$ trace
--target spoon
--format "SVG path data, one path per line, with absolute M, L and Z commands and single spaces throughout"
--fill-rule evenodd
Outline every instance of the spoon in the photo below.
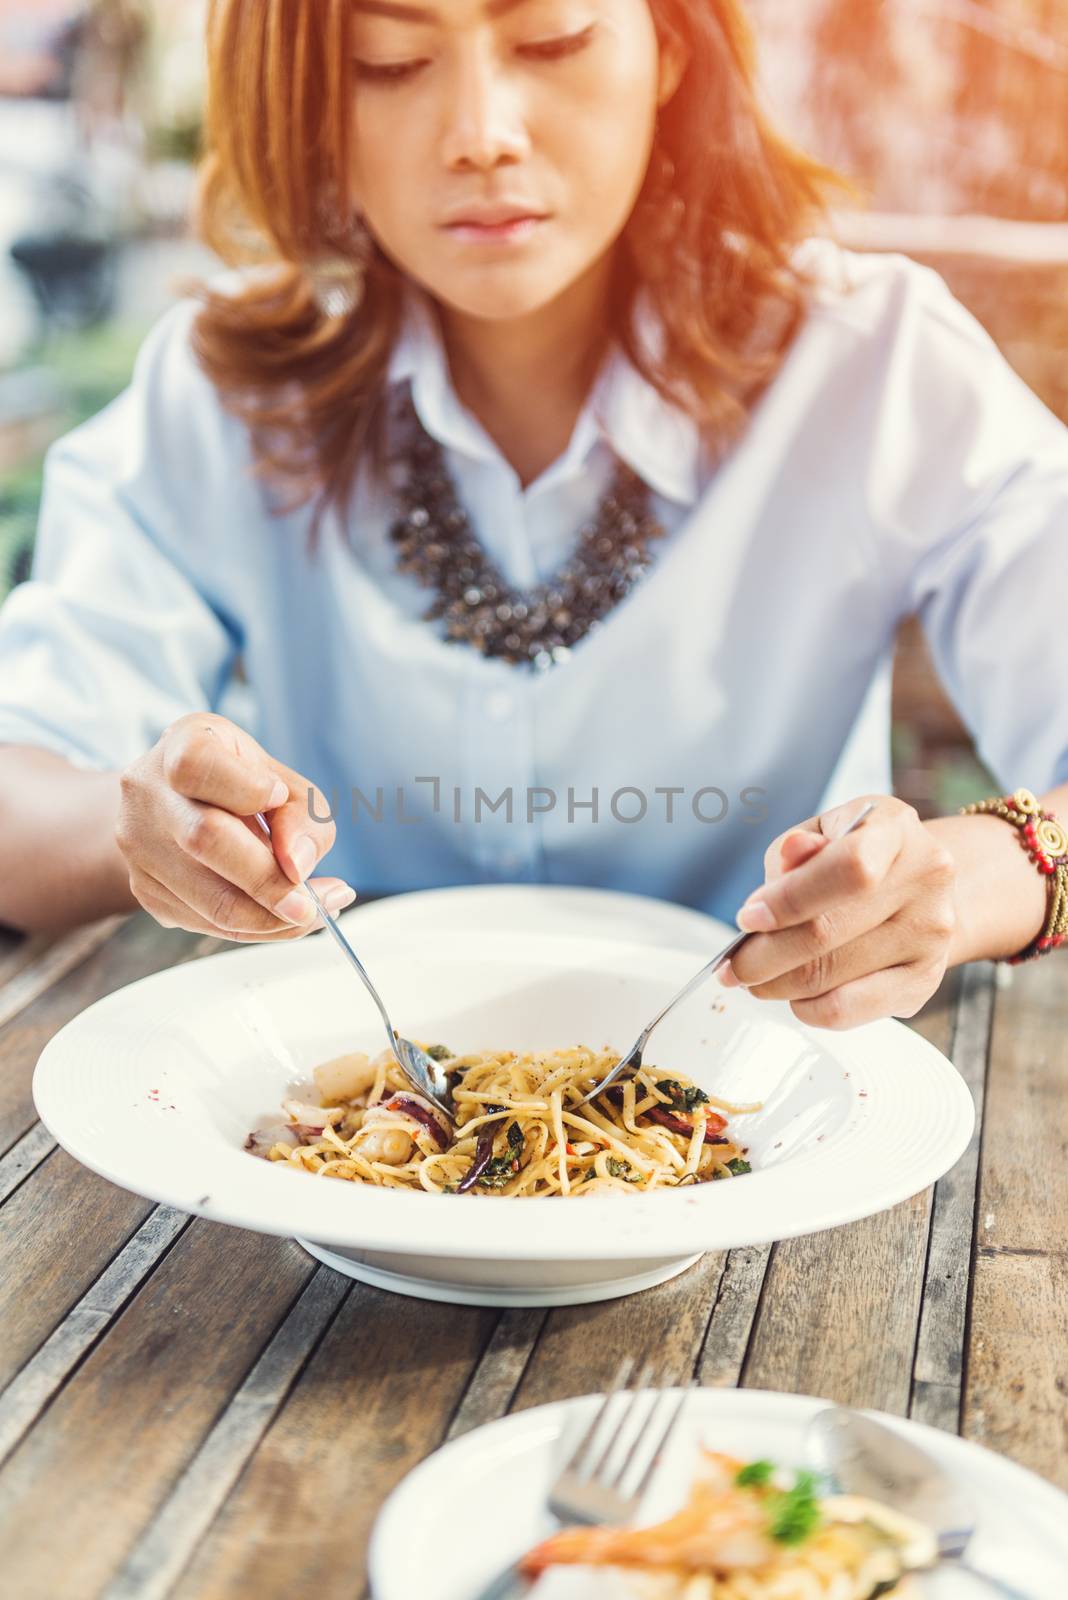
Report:
M 950 1563 L 1006 1600 L 1032 1600 L 1015 1587 L 972 1566 L 963 1558 L 976 1528 L 976 1512 L 965 1494 L 927 1453 L 895 1431 L 858 1412 L 832 1406 L 819 1412 L 806 1429 L 806 1456 L 832 1479 L 838 1491 L 881 1501 L 894 1510 L 930 1528 L 936 1538 L 938 1563 Z
M 577 1104 L 585 1104 L 603 1092 L 625 1071 L 639 1071 L 642 1066 L 642 1054 L 654 1029 L 670 1011 L 725 963 L 750 936 L 748 931 L 736 936 L 693 976 L 667 1003 L 642 1032 L 632 1047 L 616 1064 Z M 868 802 L 854 818 L 839 837 L 843 837 L 858 827 L 874 808 L 874 802 Z
M 299 885 L 309 895 L 326 927 L 344 956 L 353 966 L 375 1003 L 385 1025 L 390 1049 L 411 1086 L 426 1099 L 446 1118 L 451 1129 L 453 1117 L 451 1106 L 451 1084 L 442 1066 L 412 1041 L 401 1037 L 393 1027 L 385 1006 L 370 977 L 334 918 L 326 909 L 316 892 L 307 881 Z M 257 811 L 254 818 L 270 841 L 270 829 L 263 815 Z

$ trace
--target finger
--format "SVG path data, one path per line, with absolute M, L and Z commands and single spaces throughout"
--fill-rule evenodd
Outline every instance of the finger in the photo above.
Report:
M 201 917 L 179 901 L 171 892 L 151 874 L 140 868 L 135 867 L 130 869 L 129 878 L 130 888 L 143 909 L 165 928 L 181 928 L 195 933 L 218 935 L 218 930 L 213 928 Z
M 905 963 L 867 974 L 815 998 L 791 1001 L 791 1010 L 798 1019 L 810 1025 L 835 1030 L 843 1030 L 886 1017 L 910 1018 L 914 1017 L 940 985 L 942 973 L 925 968 L 921 963 Z
M 293 887 L 292 881 L 282 871 L 272 847 L 273 839 L 266 837 L 254 819 L 250 828 L 247 819 L 237 818 L 221 808 L 178 797 L 174 804 L 173 837 L 183 854 L 237 888 L 273 916 L 292 922 L 308 922 L 307 897 Z M 250 932 L 270 925 L 261 918 L 254 922 L 242 922 L 240 926 Z
M 322 791 L 293 769 L 278 766 L 278 770 L 288 783 L 288 799 L 272 813 L 270 820 L 271 846 L 282 871 L 292 883 L 302 883 L 333 847 L 336 837 L 336 827 L 329 805 Z
M 821 834 L 800 830 L 795 830 L 784 835 L 779 854 L 778 870 L 773 874 L 778 879 L 784 872 L 794 870 L 828 846 L 829 840 Z
M 308 930 L 316 922 L 316 911 L 308 897 L 295 890 L 293 901 L 281 900 L 276 914 L 262 906 L 226 876 L 217 872 L 186 855 L 179 855 L 153 867 L 156 877 L 179 901 L 206 920 L 215 932 L 231 937 L 241 933 L 262 936 L 282 928 Z
M 833 840 L 808 861 L 755 891 L 739 912 L 735 922 L 744 930 L 765 932 L 795 926 L 828 911 L 845 900 L 872 895 L 885 880 L 903 845 L 904 831 L 899 814 L 889 811 L 884 820 L 876 813 L 863 826 L 847 836 Z
M 910 945 L 904 929 L 889 919 L 855 936 L 819 950 L 809 945 L 796 962 L 784 966 L 772 976 L 751 981 L 746 978 L 741 959 L 746 953 L 746 946 L 734 958 L 738 964 L 737 977 L 757 998 L 769 1000 L 815 998 L 834 988 L 875 971 L 915 958 L 915 945 Z M 786 941 L 794 932 L 772 936 L 771 942 Z
M 130 874 L 131 888 L 142 906 L 165 927 L 176 927 L 237 942 L 261 942 L 301 938 L 319 923 L 318 914 L 315 921 L 302 927 L 279 923 L 275 928 L 260 931 L 246 930 L 224 930 L 209 920 L 174 893 L 165 883 L 140 869 Z M 312 881 L 327 909 L 334 914 L 350 902 L 354 894 L 350 887 L 335 879 L 317 879 Z
M 785 869 L 782 857 L 782 853 L 787 841 L 800 834 L 813 839 L 822 838 L 818 817 L 812 817 L 797 824 L 792 828 L 777 836 L 769 845 L 764 853 L 765 881 L 771 881 L 781 876 Z
M 233 881 L 229 873 L 219 873 L 183 851 L 151 866 L 153 873 L 178 899 L 212 924 L 214 930 L 228 935 L 247 934 L 258 936 L 277 931 L 280 926 L 297 927 L 305 931 L 317 924 L 318 912 L 307 893 L 287 885 L 285 894 L 273 911 L 266 908 Z M 235 820 L 215 810 L 214 815 L 234 826 Z M 273 859 L 264 847 L 261 853 L 269 860 Z M 349 887 L 332 880 L 332 886 Z
M 228 720 L 207 715 L 192 715 L 178 720 L 166 733 L 162 750 L 163 772 L 171 789 L 190 799 L 210 804 L 236 815 L 252 815 L 257 811 L 272 810 L 288 799 L 288 785 L 267 754 L 254 739 Z

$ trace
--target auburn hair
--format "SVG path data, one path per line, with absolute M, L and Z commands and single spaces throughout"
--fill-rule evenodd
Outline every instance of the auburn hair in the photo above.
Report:
M 198 224 L 202 238 L 231 266 L 260 265 L 223 289 L 200 283 L 192 350 L 226 406 L 249 426 L 257 472 L 288 495 L 280 511 L 315 501 L 308 546 L 314 549 L 322 515 L 331 505 L 343 511 L 364 457 L 379 471 L 384 463 L 384 379 L 402 315 L 403 273 L 374 245 L 360 302 L 347 316 L 325 316 L 313 293 L 309 270 L 317 261 L 345 255 L 349 179 L 353 84 L 350 63 L 351 0 L 211 0 L 208 16 L 208 86 L 205 154 L 200 173 Z M 776 371 L 804 311 L 809 284 L 793 258 L 795 246 L 823 213 L 829 192 L 846 181 L 789 143 L 771 124 L 757 100 L 754 40 L 740 0 L 647 0 L 657 33 L 679 35 L 689 54 L 681 83 L 659 114 L 648 173 L 615 253 L 604 331 L 662 396 L 694 417 L 713 446 L 734 439 L 754 400 Z M 655 357 L 637 335 L 635 306 L 645 287 L 666 335 Z

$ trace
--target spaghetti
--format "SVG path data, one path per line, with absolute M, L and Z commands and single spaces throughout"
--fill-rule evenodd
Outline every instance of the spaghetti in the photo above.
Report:
M 343 1055 L 314 1069 L 314 1088 L 319 1104 L 297 1098 L 283 1102 L 288 1121 L 262 1127 L 250 1135 L 245 1147 L 267 1159 L 319 1175 L 378 1185 L 447 1194 L 468 1192 L 510 1196 L 575 1196 L 672 1188 L 749 1173 L 747 1150 L 728 1130 L 727 1118 L 760 1110 L 759 1105 L 736 1105 L 710 1096 L 685 1077 L 645 1065 L 584 1105 L 582 1096 L 620 1060 L 618 1053 L 581 1046 L 544 1053 L 483 1051 L 454 1056 L 445 1046 L 423 1046 L 445 1065 L 451 1079 L 455 1123 L 452 1128 L 431 1103 L 411 1089 L 388 1048 L 372 1059 L 360 1051 Z

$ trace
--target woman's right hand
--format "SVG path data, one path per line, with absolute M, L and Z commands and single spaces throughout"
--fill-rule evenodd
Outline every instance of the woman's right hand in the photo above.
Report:
M 309 791 L 317 818 L 330 814 L 321 792 L 303 776 L 269 756 L 251 736 L 229 720 L 210 712 L 184 715 L 166 729 L 154 747 L 121 772 L 116 842 L 129 870 L 130 889 L 139 903 L 161 924 L 246 943 L 297 938 L 319 925 L 319 915 L 309 896 L 298 887 L 335 842 L 335 823 L 315 821 L 309 815 Z M 355 890 L 336 877 L 309 879 L 331 912 L 355 900 Z M 262 811 L 272 828 L 269 841 L 254 816 Z

